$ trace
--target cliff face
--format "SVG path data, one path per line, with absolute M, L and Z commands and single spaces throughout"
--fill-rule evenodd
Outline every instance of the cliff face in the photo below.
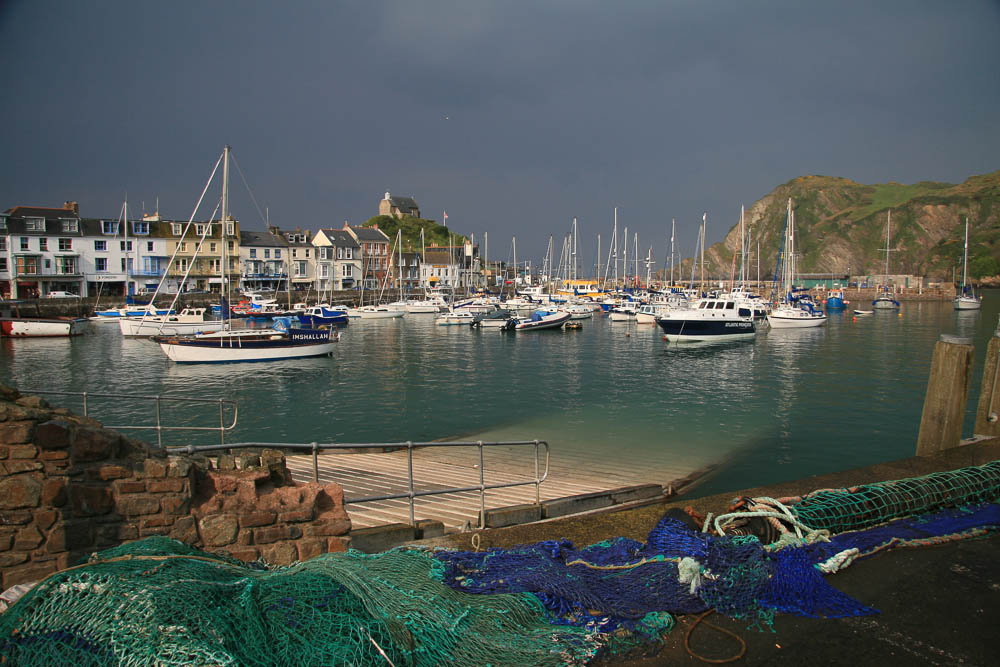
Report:
M 796 242 L 800 273 L 881 274 L 885 266 L 886 228 L 888 215 L 891 210 L 889 273 L 923 275 L 931 279 L 951 279 L 953 268 L 961 266 L 966 216 L 970 223 L 970 263 L 975 257 L 990 256 L 1000 259 L 1000 171 L 973 177 L 961 184 L 922 182 L 910 185 L 896 183 L 864 185 L 840 177 L 802 176 L 778 187 L 745 210 L 746 227 L 751 239 L 750 260 L 755 276 L 759 241 L 761 277 L 773 275 L 777 254 L 783 238 L 788 198 L 795 212 Z M 723 241 L 706 249 L 706 261 L 714 276 L 729 275 L 734 255 L 740 244 L 740 228 L 737 222 Z

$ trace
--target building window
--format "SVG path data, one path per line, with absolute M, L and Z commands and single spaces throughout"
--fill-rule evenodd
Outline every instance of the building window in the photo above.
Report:
M 180 245 L 179 251 L 182 252 L 187 252 L 187 242 L 181 242 Z
M 208 233 L 206 229 L 210 225 L 200 224 L 195 224 L 195 234 L 200 237 L 204 236 Z
M 264 250 L 264 258 L 269 259 L 270 257 L 270 249 L 266 248 Z
M 307 277 L 307 269 L 305 261 L 296 261 L 295 264 L 295 273 L 296 277 Z
M 234 222 L 226 222 L 226 234 L 229 236 L 235 236 L 235 226 Z
M 211 259 L 209 262 L 210 271 L 215 272 L 219 272 L 221 269 L 221 259 Z
M 45 231 L 45 218 L 25 218 L 25 227 L 26 231 Z
M 329 278 L 329 264 L 319 264 L 319 270 L 320 278 L 326 279 Z
M 107 242 L 103 240 L 94 240 L 94 250 L 97 252 L 107 252 Z
M 344 264 L 346 265 L 342 265 L 342 278 L 352 278 L 352 266 L 348 264 Z
M 217 251 L 217 244 L 213 242 L 210 245 L 209 251 L 212 253 L 216 253 Z
M 7 248 L 7 241 L 5 236 L 0 236 L 0 251 L 5 251 Z
M 250 248 L 249 251 L 249 257 L 253 259 L 257 257 L 256 249 L 254 248 Z
M 178 271 L 182 273 L 187 272 L 188 264 L 188 258 L 181 258 L 177 259 L 177 263 Z
M 0 230 L 6 230 L 7 228 L 7 218 L 4 216 L 0 216 Z
M 60 252 L 65 252 L 72 251 L 72 239 L 66 238 L 59 238 L 58 243 L 58 248 Z
M 39 268 L 38 257 L 32 256 L 20 256 L 16 258 L 16 270 L 18 274 L 35 274 L 39 273 Z
M 293 248 L 291 251 L 292 258 L 296 258 L 297 256 L 297 249 Z
M 7 262 L 7 258 L 5 257 L 0 257 L 0 272 L 6 272 L 8 269 Z
M 181 236 L 183 231 L 182 227 L 183 227 L 181 223 L 171 223 L 171 228 L 173 236 Z
M 130 252 L 132 251 L 132 241 L 120 241 L 120 250 Z
M 73 275 L 77 273 L 77 257 L 59 257 L 58 262 L 57 273 L 63 275 Z
M 78 219 L 63 219 L 62 222 L 62 233 L 74 233 L 78 231 Z
M 344 259 L 352 259 L 352 248 L 345 248 L 344 257 Z
M 154 249 L 154 242 L 152 241 L 147 241 L 146 248 L 147 246 L 147 252 L 151 253 Z
M 310 256 L 310 250 L 311 249 L 307 248 L 305 250 L 305 257 L 308 259 Z
M 339 259 L 343 259 L 344 255 L 344 248 L 338 246 L 337 251 L 337 258 Z
M 107 272 L 107 258 L 103 257 L 95 258 L 95 272 Z
M 275 255 L 274 255 L 276 259 L 280 259 L 281 257 L 281 250 L 279 249 L 275 249 Z
M 140 222 L 137 221 L 132 223 L 133 234 L 140 235 L 149 235 L 149 223 L 144 221 Z
M 20 251 L 29 251 L 29 239 L 26 237 L 20 237 Z
M 48 250 L 47 245 L 47 238 L 45 237 L 41 237 L 37 240 L 39 241 L 39 250 L 42 251 L 46 251 Z
M 234 251 L 234 243 L 232 240 L 228 241 L 228 251 L 231 253 L 235 252 Z
M 114 235 L 117 233 L 118 223 L 114 221 L 102 221 L 102 233 L 106 235 Z

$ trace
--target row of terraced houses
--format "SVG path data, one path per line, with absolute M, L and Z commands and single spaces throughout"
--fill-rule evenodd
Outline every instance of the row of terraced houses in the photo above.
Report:
M 250 290 L 311 290 L 319 293 L 361 288 L 419 290 L 440 284 L 463 288 L 477 268 L 478 258 L 470 247 L 432 247 L 421 253 L 392 251 L 392 240 L 376 227 L 353 226 L 345 222 L 342 227 L 311 230 L 286 230 L 272 225 L 265 231 L 241 231 L 238 219 L 193 222 L 166 220 L 155 214 L 132 220 L 81 217 L 77 202 L 66 202 L 60 209 L 18 205 L 0 214 L 0 298 L 35 298 L 59 291 L 84 296 L 116 295 L 159 291 L 171 293 L 184 289 L 220 292 L 224 274 L 231 288 Z M 414 199 L 393 197 L 388 192 L 380 203 L 380 212 L 399 216 L 401 212 L 420 215 Z

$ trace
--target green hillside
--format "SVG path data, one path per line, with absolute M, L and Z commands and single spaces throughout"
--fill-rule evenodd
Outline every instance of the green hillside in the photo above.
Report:
M 433 220 L 417 218 L 405 214 L 400 218 L 387 215 L 381 215 L 370 218 L 363 226 L 368 227 L 376 226 L 394 242 L 398 230 L 402 229 L 402 252 L 419 252 L 421 248 L 421 231 L 423 231 L 424 243 L 427 248 L 433 245 L 442 246 L 461 244 L 466 240 L 464 236 L 456 233 Z
M 973 177 L 960 184 L 921 182 L 909 185 L 895 183 L 864 185 L 841 177 L 803 176 L 783 184 L 751 206 L 745 213 L 754 256 L 759 240 L 761 276 L 772 275 L 785 224 L 787 200 L 791 198 L 795 215 L 799 273 L 879 275 L 885 271 L 886 224 L 891 210 L 889 273 L 927 276 L 930 280 L 950 280 L 956 267 L 960 270 L 966 216 L 970 223 L 970 265 L 981 275 L 1000 273 L 1000 171 Z M 712 276 L 728 276 L 739 241 L 739 224 L 735 224 L 724 241 L 707 248 L 706 261 Z M 756 256 L 750 260 L 756 268 Z

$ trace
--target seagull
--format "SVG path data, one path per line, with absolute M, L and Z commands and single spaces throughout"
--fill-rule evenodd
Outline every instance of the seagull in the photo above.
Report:
M 443 120 L 450 120 L 450 117 L 448 115 L 444 115 L 443 118 Z

